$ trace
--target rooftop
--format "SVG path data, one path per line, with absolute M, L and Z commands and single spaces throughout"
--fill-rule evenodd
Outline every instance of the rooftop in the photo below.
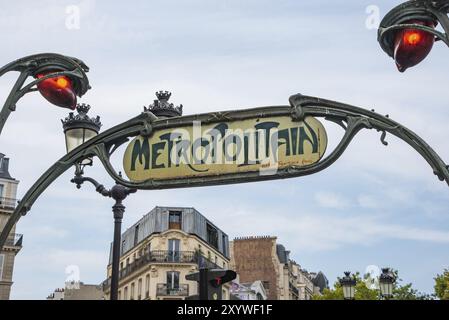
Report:
M 198 237 L 215 248 L 226 257 L 229 257 L 229 243 L 227 234 L 216 226 L 196 209 L 191 207 L 165 207 L 157 206 L 146 214 L 122 234 L 121 256 L 131 250 L 151 235 L 161 233 L 172 229 L 178 229 L 188 234 L 194 235 Z M 174 215 L 179 215 L 176 228 L 174 228 L 171 220 Z
M 16 179 L 12 178 L 9 172 L 9 158 L 6 158 L 4 154 L 2 153 L 0 153 L 0 178 L 5 179 L 11 180 L 15 180 Z

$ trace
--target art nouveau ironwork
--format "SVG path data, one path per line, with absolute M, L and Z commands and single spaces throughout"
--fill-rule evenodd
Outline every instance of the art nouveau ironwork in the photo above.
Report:
M 37 86 L 48 79 L 66 76 L 71 80 L 74 92 L 77 96 L 81 97 L 90 89 L 89 82 L 86 73 L 89 69 L 84 62 L 76 58 L 53 53 L 44 53 L 25 57 L 12 62 L 0 68 L 0 77 L 7 73 L 14 71 L 20 73 L 2 108 L 0 115 L 0 134 L 11 112 L 15 111 L 18 100 L 26 94 L 38 90 Z M 28 77 L 33 77 L 36 79 L 25 85 Z
M 442 41 L 449 47 L 449 0 L 411 0 L 399 5 L 391 10 L 383 19 L 378 30 L 378 41 L 383 50 L 391 57 L 395 59 L 395 40 L 397 33 L 403 30 L 413 30 L 433 35 L 436 41 Z M 418 36 L 413 38 L 411 43 L 419 45 L 418 41 L 422 38 L 418 33 Z M 435 28 L 439 22 L 444 32 L 439 31 Z
M 274 106 L 232 111 L 218 112 L 161 119 L 157 118 L 153 113 L 147 111 L 94 137 L 64 156 L 46 171 L 27 192 L 15 210 L 0 236 L 0 247 L 2 246 L 10 230 L 20 217 L 28 212 L 35 201 L 39 196 L 54 180 L 71 167 L 90 157 L 98 157 L 108 174 L 120 185 L 133 189 L 165 189 L 252 182 L 257 181 L 297 177 L 311 174 L 324 170 L 338 160 L 352 140 L 362 129 L 374 129 L 381 133 L 380 141 L 386 146 L 386 134 L 389 133 L 403 140 L 418 152 L 428 163 L 437 177 L 449 185 L 449 171 L 447 165 L 425 141 L 412 131 L 386 116 L 359 107 L 324 99 L 298 94 L 290 97 L 290 106 Z M 321 118 L 338 124 L 344 131 L 344 135 L 336 148 L 318 162 L 313 164 L 299 167 L 292 166 L 281 169 L 272 175 L 260 175 L 259 171 L 204 177 L 195 177 L 183 179 L 156 180 L 152 179 L 139 182 L 132 182 L 122 177 L 113 167 L 110 161 L 110 157 L 117 149 L 131 138 L 139 135 L 150 136 L 154 130 L 169 128 L 175 128 L 185 125 L 190 125 L 194 121 L 200 121 L 205 124 L 244 119 L 256 117 L 265 118 L 290 115 L 294 121 L 300 121 L 309 116 Z

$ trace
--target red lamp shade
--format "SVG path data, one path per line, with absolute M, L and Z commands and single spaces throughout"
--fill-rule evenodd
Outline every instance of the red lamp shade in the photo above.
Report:
M 37 84 L 37 87 L 42 96 L 51 103 L 60 107 L 67 108 L 74 110 L 76 107 L 77 100 L 75 92 L 73 88 L 71 79 L 66 76 L 58 76 L 58 77 L 46 79 Z M 41 78 L 47 74 L 39 74 L 35 77 Z
M 425 59 L 430 52 L 435 41 L 435 36 L 428 32 L 415 29 L 403 29 L 398 31 L 395 38 L 394 57 L 397 67 L 400 72 L 404 72 L 405 70 L 418 64 Z M 413 20 L 411 21 L 407 21 L 406 24 L 417 24 L 430 27 L 435 28 L 436 24 L 430 21 L 421 21 Z

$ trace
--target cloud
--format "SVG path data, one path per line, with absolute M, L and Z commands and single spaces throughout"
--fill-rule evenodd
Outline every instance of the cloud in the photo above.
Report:
M 345 208 L 349 206 L 349 201 L 345 198 L 338 194 L 331 192 L 319 192 L 315 194 L 314 198 L 318 205 L 325 208 L 330 208 L 341 209 Z
M 355 215 L 340 216 L 303 212 L 297 215 L 287 214 L 280 215 L 270 210 L 265 211 L 259 209 L 256 213 L 249 208 L 244 214 L 240 213 L 232 215 L 233 219 L 228 220 L 226 224 L 226 230 L 233 230 L 232 234 L 240 236 L 251 235 L 280 235 L 286 241 L 285 245 L 296 252 L 317 252 L 340 249 L 346 246 L 370 246 L 381 242 L 390 240 L 413 241 L 420 241 L 443 244 L 449 243 L 449 232 L 447 231 L 416 227 L 408 225 L 400 225 L 392 223 L 388 223 L 382 215 Z
M 89 66 L 92 89 L 80 101 L 92 104 L 91 115 L 101 115 L 104 130 L 139 114 L 155 98 L 153 93 L 161 88 L 173 91 L 171 102 L 184 105 L 185 114 L 227 110 L 266 105 L 287 105 L 289 95 L 299 92 L 377 110 L 412 129 L 421 136 L 445 159 L 449 158 L 446 138 L 449 134 L 447 102 L 443 99 L 447 84 L 447 48 L 440 44 L 423 63 L 403 74 L 398 74 L 391 59 L 382 52 L 376 41 L 376 33 L 365 28 L 366 4 L 356 1 L 315 1 L 311 2 L 235 1 L 220 2 L 191 0 L 186 3 L 177 1 L 137 2 L 132 6 L 118 2 L 74 1 L 81 7 L 81 29 L 74 31 L 65 29 L 65 6 L 51 1 L 22 3 L 9 1 L 0 14 L 2 48 L 0 59 L 3 64 L 29 54 L 52 51 L 82 58 Z M 389 240 L 399 247 L 406 247 L 410 241 L 447 245 L 447 208 L 449 201 L 447 186 L 436 179 L 427 163 L 410 146 L 388 134 L 389 147 L 384 147 L 379 141 L 379 132 L 364 129 L 354 140 L 339 160 L 323 172 L 298 179 L 241 185 L 160 191 L 141 191 L 126 200 L 124 227 L 129 226 L 156 205 L 194 206 L 231 236 L 268 234 L 276 235 L 294 254 L 336 252 Z M 103 280 L 112 231 L 111 199 L 101 198 L 89 185 L 78 191 L 70 181 L 74 170 L 69 170 L 40 197 L 32 209 L 18 224 L 17 232 L 24 232 L 24 247 L 17 257 L 14 277 L 13 298 L 42 298 L 56 287 L 63 285 L 66 265 L 80 265 L 81 275 L 94 284 Z M 60 119 L 68 115 L 68 110 L 52 107 L 36 93 L 22 98 L 0 137 L 1 151 L 11 158 L 10 171 L 20 181 L 18 199 L 46 169 L 64 154 L 65 148 Z M 114 183 L 97 161 L 86 173 L 109 187 Z M 0 79 L 0 97 L 5 100 L 15 79 L 11 74 Z M 421 273 L 430 272 L 426 263 L 417 261 Z M 392 6 L 389 1 L 381 1 L 378 5 L 385 11 Z M 329 128 L 329 139 L 337 138 L 337 131 Z M 438 258 L 448 261 L 449 257 L 443 249 Z M 399 254 L 392 262 L 401 263 L 403 256 Z M 347 260 L 348 265 L 358 261 L 355 257 Z
M 28 252 L 19 254 L 16 258 L 15 267 L 15 274 L 22 274 L 21 279 L 15 279 L 14 289 L 12 291 L 12 299 L 43 299 L 56 288 L 64 287 L 64 283 L 68 280 L 79 277 L 80 281 L 90 284 L 98 284 L 106 278 L 106 269 L 108 252 L 104 250 L 74 250 L 45 248 L 47 249 L 37 248 L 30 253 L 29 248 L 25 248 Z
M 360 207 L 365 208 L 378 208 L 381 204 L 379 200 L 374 198 L 373 196 L 367 195 L 359 195 L 357 199 L 357 201 Z

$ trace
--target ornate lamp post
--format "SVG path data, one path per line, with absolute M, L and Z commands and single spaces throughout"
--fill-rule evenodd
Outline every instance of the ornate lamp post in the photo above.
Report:
M 114 220 L 114 236 L 113 241 L 111 287 L 111 291 L 110 300 L 117 300 L 118 296 L 119 266 L 121 235 L 121 225 L 125 208 L 122 202 L 129 194 L 137 191 L 137 189 L 127 188 L 117 183 L 109 190 L 92 178 L 83 176 L 85 165 L 92 165 L 92 158 L 84 158 L 81 162 L 75 164 L 76 169 L 75 176 L 71 181 L 79 190 L 84 182 L 91 182 L 95 187 L 97 192 L 106 197 L 110 197 L 114 199 L 115 203 L 112 208 Z M 69 153 L 90 139 L 94 138 L 98 133 L 101 126 L 100 117 L 90 118 L 87 114 L 91 106 L 84 104 L 78 104 L 76 107 L 78 114 L 71 113 L 62 121 L 66 143 L 67 153 Z
M 67 154 L 73 150 L 98 134 L 102 125 L 100 121 L 100 117 L 98 116 L 95 118 L 90 118 L 87 114 L 90 109 L 90 106 L 86 104 L 79 104 L 75 107 L 78 113 L 76 115 L 72 112 L 68 114 L 70 115 L 63 120 L 62 121 L 65 137 Z M 83 165 L 92 165 L 92 158 L 86 158 L 80 163 Z
M 378 32 L 378 41 L 383 50 L 391 57 L 395 60 L 398 71 L 403 72 L 407 69 L 416 65 L 423 61 L 430 52 L 435 41 L 442 41 L 449 47 L 449 0 L 437 0 L 433 1 L 425 0 L 411 0 L 400 5 L 391 10 L 384 18 L 381 22 Z M 435 29 L 439 23 L 445 32 L 441 32 Z
M 75 183 L 77 188 L 80 189 L 82 184 L 87 181 L 94 185 L 97 192 L 106 197 L 109 197 L 115 200 L 115 204 L 112 207 L 114 222 L 114 230 L 112 254 L 112 268 L 111 279 L 110 300 L 118 300 L 119 269 L 121 234 L 121 228 L 123 216 L 126 208 L 122 202 L 128 195 L 137 191 L 137 189 L 127 188 L 117 183 L 109 190 L 92 178 L 83 176 L 83 171 L 79 164 L 76 168 L 75 176 L 70 182 Z
M 20 73 L 4 104 L 0 113 L 0 134 L 11 112 L 15 111 L 18 100 L 26 94 L 35 91 L 39 91 L 46 100 L 57 106 L 66 108 L 75 109 L 77 98 L 83 96 L 90 88 L 89 82 L 86 73 L 90 69 L 80 60 L 75 58 L 52 53 L 45 53 L 28 56 L 12 62 L 0 68 L 0 77 L 9 72 L 15 71 Z M 24 85 L 28 77 L 35 78 L 29 83 Z
M 382 268 L 382 273 L 379 278 L 380 293 L 382 297 L 386 299 L 390 299 L 393 295 L 393 291 L 394 285 L 396 279 L 394 275 L 390 270 L 389 268 Z
M 346 274 L 344 275 L 346 276 L 340 279 L 340 283 L 343 289 L 343 293 L 345 301 L 346 300 L 354 300 L 355 292 L 356 281 L 349 271 L 347 271 L 343 273 Z

